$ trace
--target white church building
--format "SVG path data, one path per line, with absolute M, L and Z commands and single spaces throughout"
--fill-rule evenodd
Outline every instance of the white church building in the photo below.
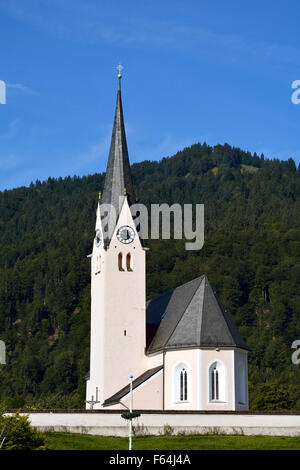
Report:
M 229 411 L 248 410 L 248 378 L 247 359 L 248 347 L 225 310 L 205 274 L 147 302 L 146 297 L 146 249 L 140 237 L 129 207 L 136 202 L 131 176 L 123 116 L 119 74 L 119 87 L 110 149 L 103 194 L 97 206 L 95 235 L 91 257 L 91 323 L 90 368 L 86 386 L 86 409 L 129 409 L 130 395 L 130 376 L 133 376 L 133 409 L 144 410 L 202 410 Z M 111 236 L 106 237 L 101 208 L 106 203 L 115 207 L 118 215 Z M 119 197 L 122 202 L 119 208 Z

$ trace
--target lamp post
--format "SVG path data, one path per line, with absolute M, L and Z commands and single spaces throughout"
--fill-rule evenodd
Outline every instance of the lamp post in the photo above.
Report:
M 133 394 L 132 383 L 133 377 L 131 374 L 130 379 L 130 413 L 132 413 L 133 399 Z M 132 419 L 130 419 L 129 426 L 129 450 L 132 450 Z
M 120 415 L 127 421 L 129 420 L 129 450 L 132 450 L 132 419 L 136 418 L 140 416 L 140 413 L 137 411 L 133 412 L 133 376 L 130 376 L 130 405 L 129 412 L 124 412 Z
M 1 450 L 3 445 L 6 438 L 5 435 L 0 443 L 0 450 Z M 5 425 L 2 430 L 1 434 L 0 435 L 0 441 L 1 439 L 6 427 L 6 425 Z

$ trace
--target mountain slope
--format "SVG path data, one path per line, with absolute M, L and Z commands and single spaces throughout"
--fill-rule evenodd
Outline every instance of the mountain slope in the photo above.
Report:
M 195 144 L 172 157 L 156 162 L 145 161 L 132 166 L 132 174 L 139 201 L 150 207 L 150 203 L 201 203 L 205 205 L 205 243 L 202 250 L 193 252 L 184 250 L 184 240 L 147 240 L 150 250 L 147 254 L 147 294 L 150 298 L 205 273 L 251 348 L 249 371 L 250 385 L 254 399 L 258 385 L 266 381 L 289 387 L 292 409 L 300 409 L 300 366 L 291 363 L 291 343 L 300 337 L 300 172 L 291 158 L 285 162 L 265 159 L 226 145 L 211 147 L 205 144 Z M 7 366 L 0 366 L 0 398 L 6 398 L 9 406 L 20 406 L 32 403 L 42 406 L 83 406 L 85 383 L 84 377 L 89 368 L 90 262 L 86 257 L 90 252 L 93 239 L 97 196 L 103 185 L 104 175 L 98 174 L 81 178 L 49 179 L 45 182 L 0 193 L 0 338 L 6 342 L 8 353 Z

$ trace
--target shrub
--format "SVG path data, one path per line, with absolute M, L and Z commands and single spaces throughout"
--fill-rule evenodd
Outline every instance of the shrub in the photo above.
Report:
M 19 411 L 12 415 L 5 415 L 5 411 L 3 407 L 0 410 L 0 436 L 1 434 L 0 444 L 3 450 L 41 450 L 45 449 L 45 439 L 44 435 L 31 426 L 27 415 L 21 416 Z

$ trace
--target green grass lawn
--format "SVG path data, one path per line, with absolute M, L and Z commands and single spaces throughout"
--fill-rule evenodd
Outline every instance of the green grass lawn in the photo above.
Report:
M 300 450 L 300 437 L 253 436 L 233 435 L 207 435 L 173 436 L 146 436 L 133 438 L 133 449 L 136 450 Z M 46 433 L 46 448 L 56 450 L 128 450 L 128 438 L 94 436 L 69 433 Z

